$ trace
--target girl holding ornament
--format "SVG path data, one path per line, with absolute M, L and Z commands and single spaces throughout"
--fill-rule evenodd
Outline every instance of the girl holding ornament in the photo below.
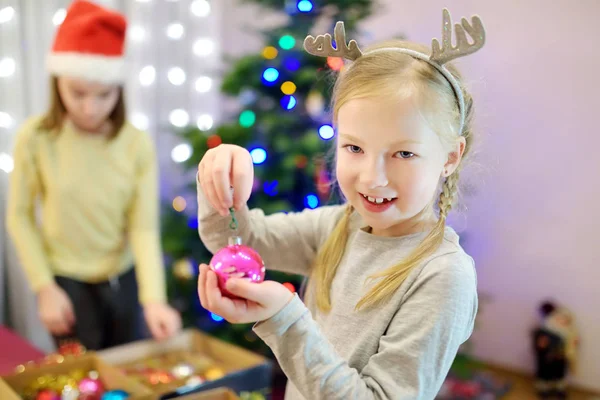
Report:
M 336 127 L 336 179 L 348 204 L 266 216 L 261 210 L 246 207 L 253 185 L 253 162 L 247 150 L 233 145 L 222 145 L 208 151 L 198 166 L 199 236 L 213 253 L 226 246 L 230 234 L 228 210 L 233 207 L 238 224 L 236 235 L 264 259 L 266 267 L 309 276 L 304 302 L 280 283 L 257 279 L 238 269 L 235 256 L 227 260 L 218 253 L 210 266 L 202 265 L 197 288 L 202 306 L 234 323 L 257 322 L 252 329 L 270 346 L 289 380 L 285 399 L 433 399 L 437 395 L 461 344 L 471 336 L 478 305 L 475 268 L 472 258 L 461 248 L 456 232 L 446 225 L 446 218 L 454 203 L 461 163 L 471 149 L 473 102 L 449 60 L 475 52 L 484 44 L 485 33 L 479 17 L 456 26 L 457 47 L 450 45 L 452 26 L 449 13 L 444 9 L 442 46 L 434 39 L 431 49 L 408 42 L 387 42 L 362 51 L 354 40 L 347 43 L 342 22 L 335 27 L 335 49 L 330 35 L 306 38 L 304 45 L 309 54 L 327 57 L 343 57 L 352 61 L 339 75 L 333 92 L 333 120 Z M 238 258 L 248 258 L 247 251 L 233 246 L 226 248 Z M 465 30 L 473 39 L 467 42 Z
M 78 0 L 71 5 L 57 33 L 47 65 L 51 78 L 51 98 L 49 110 L 42 116 L 29 118 L 17 132 L 14 154 L 14 169 L 10 178 L 7 226 L 31 286 L 37 295 L 39 312 L 42 321 L 58 342 L 65 338 L 76 339 L 87 348 L 94 350 L 126 343 L 140 337 L 140 301 L 149 330 L 156 339 L 168 338 L 179 330 L 181 323 L 179 314 L 167 304 L 159 237 L 157 171 L 154 146 L 148 134 L 137 129 L 127 122 L 122 87 L 126 74 L 124 67 L 124 47 L 127 23 L 123 15 L 83 0 Z M 38 227 L 35 217 L 35 202 L 41 199 L 42 225 Z

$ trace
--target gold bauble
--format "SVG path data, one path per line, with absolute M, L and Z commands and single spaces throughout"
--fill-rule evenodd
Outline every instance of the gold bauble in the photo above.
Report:
M 194 268 L 192 263 L 189 259 L 185 258 L 177 261 L 173 264 L 173 273 L 176 278 L 182 280 L 189 280 L 193 279 L 195 275 L 194 272 Z

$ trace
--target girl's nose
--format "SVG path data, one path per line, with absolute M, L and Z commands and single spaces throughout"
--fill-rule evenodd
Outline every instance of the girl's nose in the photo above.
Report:
M 363 184 L 370 188 L 384 187 L 388 185 L 388 180 L 386 170 L 385 162 L 382 157 L 371 161 L 364 167 L 361 173 L 361 180 Z

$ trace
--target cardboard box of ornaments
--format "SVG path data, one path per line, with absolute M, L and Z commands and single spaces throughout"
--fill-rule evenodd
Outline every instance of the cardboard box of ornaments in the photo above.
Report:
M 213 389 L 194 394 L 184 395 L 176 400 L 239 400 L 240 398 L 231 389 L 225 388 L 216 388 L 218 389 Z
M 19 400 L 28 399 L 27 388 L 35 384 L 40 378 L 52 375 L 56 376 L 69 373 L 79 369 L 84 371 L 88 370 L 97 371 L 105 388 L 104 397 L 89 397 L 97 399 L 119 400 L 123 399 L 132 400 L 155 400 L 158 396 L 148 389 L 122 375 L 120 371 L 106 364 L 90 353 L 90 355 L 82 356 L 57 365 L 36 367 L 28 371 L 13 374 L 5 377 L 6 381 L 0 378 L 0 400 Z M 237 400 L 241 399 L 230 389 L 221 387 L 179 397 L 178 400 Z M 67 393 L 59 398 L 68 400 L 81 398 L 75 392 L 71 398 Z M 42 395 L 43 399 L 58 399 L 59 397 L 50 395 L 46 396 Z M 110 396 L 105 394 L 113 390 L 114 395 Z M 37 399 L 37 395 L 31 394 L 32 398 Z
M 165 341 L 143 340 L 111 348 L 97 352 L 98 357 L 104 362 L 119 370 L 127 377 L 135 380 L 151 390 L 157 400 L 165 400 L 190 395 L 195 395 L 219 388 L 227 388 L 237 393 L 246 392 L 260 392 L 268 399 L 271 387 L 273 364 L 269 359 L 201 332 L 195 329 L 186 329 L 178 335 Z
M 123 383 L 122 377 L 118 377 L 118 373 L 104 380 L 107 390 L 124 390 L 116 388 L 123 388 L 128 389 L 131 396 L 125 398 L 128 400 L 147 400 L 156 398 L 156 395 L 147 389 L 133 388 L 131 384 Z M 26 386 L 30 385 L 29 377 L 24 376 L 23 380 L 10 377 L 11 386 L 0 377 L 0 399 L 5 400 L 24 400 L 23 391 Z M 237 400 L 241 399 L 230 389 L 226 388 L 218 388 L 204 391 L 194 394 L 184 395 L 177 400 Z M 122 398 L 117 395 L 113 396 L 113 400 Z M 44 375 L 38 375 L 32 378 L 36 379 Z M 77 399 L 78 395 L 74 395 L 71 399 Z M 111 369 L 105 365 L 103 372 L 106 372 L 106 368 Z M 63 396 L 62 399 L 69 399 L 69 396 Z M 102 400 L 111 397 L 101 397 Z
M 0 377 L 0 400 L 35 399 L 39 398 L 50 399 L 60 398 L 51 391 L 62 389 L 67 385 L 74 388 L 84 384 L 90 392 L 99 393 L 96 379 L 101 382 L 104 392 L 111 392 L 104 398 L 122 399 L 126 393 L 129 400 L 150 400 L 153 396 L 153 392 L 140 383 L 122 374 L 122 372 L 99 359 L 92 351 L 83 355 L 66 357 L 60 362 L 35 364 L 27 367 L 22 371 Z M 63 392 L 61 399 L 79 399 L 78 393 L 74 390 Z

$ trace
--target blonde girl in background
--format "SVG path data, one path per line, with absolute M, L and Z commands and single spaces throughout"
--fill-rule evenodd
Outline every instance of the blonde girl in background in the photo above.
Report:
M 88 349 L 96 350 L 129 342 L 142 337 L 140 301 L 146 322 L 154 338 L 163 339 L 175 334 L 181 327 L 180 315 L 167 304 L 159 232 L 157 164 L 154 145 L 149 135 L 127 123 L 122 84 L 125 79 L 123 52 L 126 35 L 125 16 L 87 1 L 77 0 L 69 7 L 66 17 L 58 30 L 48 61 L 48 69 L 51 76 L 51 100 L 49 110 L 42 116 L 30 117 L 18 130 L 14 152 L 14 168 L 10 178 L 7 226 L 31 286 L 37 296 L 40 318 L 60 346 L 62 339 L 76 339 Z M 41 199 L 42 224 L 38 226 L 35 216 L 35 203 Z
M 362 52 L 354 40 L 347 43 L 342 22 L 335 26 L 336 49 L 332 47 L 331 36 L 306 37 L 305 48 L 311 55 L 343 57 L 353 61 L 340 74 L 333 90 L 333 119 L 336 129 L 336 178 L 347 204 L 265 216 L 261 210 L 246 207 L 253 185 L 253 163 L 247 149 L 225 144 L 208 151 L 200 163 L 198 175 L 199 235 L 213 253 L 228 244 L 228 208 L 234 206 L 242 240 L 261 254 L 267 267 L 310 277 L 304 302 L 280 283 L 269 281 L 257 284 L 241 279 L 229 279 L 226 289 L 241 298 L 233 300 L 220 294 L 215 273 L 203 264 L 197 287 L 202 306 L 234 323 L 256 322 L 254 332 L 269 345 L 289 380 L 285 399 L 435 399 L 461 344 L 471 336 L 478 305 L 474 261 L 461 247 L 457 233 L 445 223 L 455 200 L 460 168 L 472 145 L 473 102 L 450 60 L 476 51 L 484 44 L 484 30 L 479 17 L 456 26 L 457 46 L 453 47 L 450 40 L 452 28 L 449 13 L 445 9 L 442 46 L 435 39 L 431 50 L 421 45 L 398 41 L 381 43 Z M 467 42 L 465 29 L 473 39 Z

